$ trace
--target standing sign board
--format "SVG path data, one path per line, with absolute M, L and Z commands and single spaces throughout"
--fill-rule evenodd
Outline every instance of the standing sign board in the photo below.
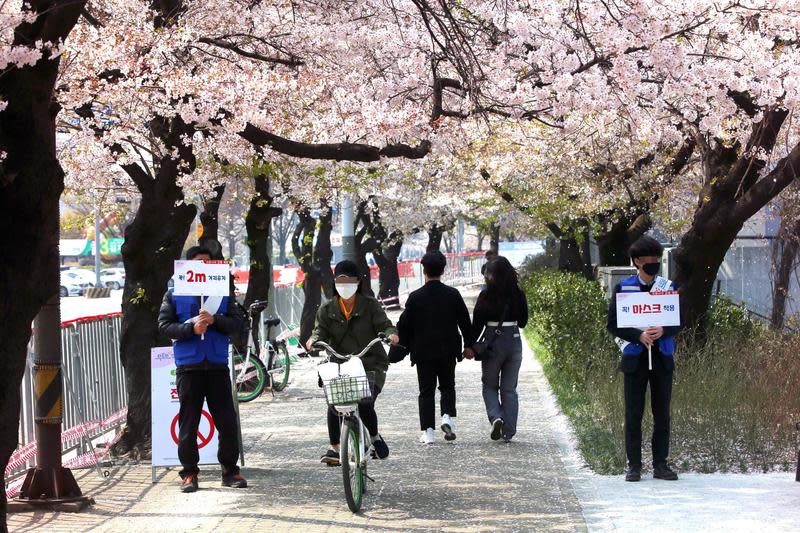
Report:
M 178 424 L 179 402 L 176 381 L 176 368 L 172 347 L 158 347 L 151 350 L 152 465 L 154 470 L 153 474 L 155 478 L 155 466 L 179 466 L 178 451 Z M 197 436 L 200 464 L 216 464 L 218 443 L 216 428 L 206 403 L 204 403 Z
M 220 261 L 208 260 L 204 261 L 184 260 L 176 260 L 174 266 L 174 295 L 185 296 L 228 296 L 230 292 L 230 264 L 226 261 Z
M 617 327 L 622 328 L 633 328 L 646 329 L 650 327 L 680 326 L 679 296 L 677 291 L 663 291 L 661 292 L 621 292 L 617 293 L 616 307 L 617 311 Z

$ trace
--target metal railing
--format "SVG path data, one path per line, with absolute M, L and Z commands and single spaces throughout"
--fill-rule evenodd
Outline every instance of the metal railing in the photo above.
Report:
M 62 452 L 75 454 L 71 467 L 87 466 L 93 463 L 83 454 L 93 453 L 91 441 L 113 430 L 124 422 L 127 399 L 124 374 L 119 355 L 119 344 L 121 325 L 121 313 L 84 318 L 62 323 L 61 334 L 63 393 Z M 34 396 L 32 369 L 34 357 L 34 335 L 28 346 L 28 359 L 21 386 L 21 407 L 19 431 L 19 445 L 5 472 L 5 479 L 7 483 L 35 465 Z

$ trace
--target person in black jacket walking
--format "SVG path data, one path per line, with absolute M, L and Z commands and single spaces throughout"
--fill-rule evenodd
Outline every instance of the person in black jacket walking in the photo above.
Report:
M 486 329 L 485 341 L 492 344 L 491 353 L 486 355 L 482 361 L 483 396 L 489 421 L 492 427 L 490 436 L 492 440 L 498 440 L 502 437 L 508 443 L 516 433 L 518 410 L 517 382 L 522 360 L 522 347 L 519 329 L 526 326 L 528 319 L 528 308 L 525 296 L 519 285 L 516 271 L 505 257 L 499 256 L 487 264 L 485 275 L 487 285 L 478 298 L 473 314 L 473 330 L 475 338 L 480 338 Z M 472 354 L 466 352 L 465 357 L 471 358 Z
M 418 400 L 421 435 L 421 442 L 429 444 L 434 442 L 435 410 L 435 388 L 439 383 L 442 422 L 440 427 L 444 432 L 446 440 L 451 441 L 456 439 L 455 427 L 456 409 L 455 374 L 456 363 L 463 357 L 462 334 L 464 339 L 464 346 L 469 346 L 474 342 L 468 310 L 459 291 L 442 283 L 440 278 L 446 266 L 446 258 L 440 251 L 426 253 L 421 261 L 426 282 L 424 286 L 410 294 L 398 323 L 400 342 L 410 352 L 412 365 L 416 365 L 420 392 Z M 397 362 L 406 356 L 398 347 L 390 351 L 390 362 Z

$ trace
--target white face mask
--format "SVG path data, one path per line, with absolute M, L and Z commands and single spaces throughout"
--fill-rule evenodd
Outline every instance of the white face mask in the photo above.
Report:
M 343 299 L 347 300 L 353 297 L 356 293 L 358 289 L 358 283 L 335 283 L 335 286 L 338 293 Z

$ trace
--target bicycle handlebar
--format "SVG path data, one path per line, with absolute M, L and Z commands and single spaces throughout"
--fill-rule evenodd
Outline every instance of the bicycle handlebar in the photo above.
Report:
M 381 333 L 366 346 L 362 351 L 357 354 L 344 355 L 339 353 L 328 344 L 322 341 L 316 341 L 312 346 L 317 349 L 324 349 L 328 354 L 328 361 L 332 356 L 346 361 L 354 357 L 361 358 L 376 344 L 382 342 L 386 344 L 390 342 L 385 334 Z

